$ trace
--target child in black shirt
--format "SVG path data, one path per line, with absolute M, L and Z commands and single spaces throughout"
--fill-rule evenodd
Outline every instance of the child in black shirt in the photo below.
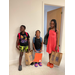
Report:
M 25 49 L 26 52 L 30 50 L 30 42 L 29 38 L 30 38 L 29 34 L 26 32 L 25 31 L 26 27 L 23 25 L 21 25 L 20 30 L 22 32 L 18 33 L 17 38 L 16 47 L 20 52 L 19 62 L 19 66 L 18 70 L 21 71 L 22 69 L 22 64 L 21 66 L 22 57 Z M 18 43 L 20 43 L 20 46 L 18 48 Z

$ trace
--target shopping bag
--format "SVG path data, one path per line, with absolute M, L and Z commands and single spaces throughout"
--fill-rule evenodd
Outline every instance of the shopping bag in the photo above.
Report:
M 54 64 L 59 66 L 62 58 L 62 53 L 57 52 L 53 52 L 52 50 L 50 61 L 50 63 Z
M 50 59 L 50 63 L 54 64 L 54 61 L 55 53 L 56 52 L 52 51 Z
M 26 65 L 30 65 L 31 64 L 33 60 L 32 56 L 33 50 L 30 51 L 26 53 L 25 54 L 25 63 Z

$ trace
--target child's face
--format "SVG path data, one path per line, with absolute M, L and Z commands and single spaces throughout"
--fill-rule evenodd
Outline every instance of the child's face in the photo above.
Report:
M 38 37 L 40 36 L 40 32 L 38 30 L 36 33 L 37 38 Z
M 52 20 L 50 24 L 51 28 L 54 28 L 55 26 L 55 24 Z
M 24 27 L 22 25 L 20 29 L 21 32 L 25 31 Z

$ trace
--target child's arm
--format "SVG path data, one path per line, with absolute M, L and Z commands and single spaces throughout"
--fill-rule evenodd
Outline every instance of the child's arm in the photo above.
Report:
M 16 47 L 19 51 L 18 45 L 19 41 L 19 37 L 17 37 L 16 46 Z
M 35 46 L 32 40 L 32 44 L 35 52 L 36 52 Z
M 28 39 L 28 50 L 30 50 L 30 39 Z
M 28 34 L 27 38 L 28 44 L 28 52 L 30 49 L 30 37 L 28 33 L 26 34 Z
M 43 42 L 43 38 L 42 40 L 40 52 L 42 52 Z
M 56 36 L 56 51 L 58 48 L 58 31 L 57 29 Z

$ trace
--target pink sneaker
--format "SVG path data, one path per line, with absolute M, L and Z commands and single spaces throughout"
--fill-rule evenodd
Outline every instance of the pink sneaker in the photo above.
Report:
M 38 66 L 42 66 L 42 63 L 41 62 L 37 63 L 40 65 Z
M 36 67 L 38 67 L 38 64 L 36 63 L 33 65 Z

